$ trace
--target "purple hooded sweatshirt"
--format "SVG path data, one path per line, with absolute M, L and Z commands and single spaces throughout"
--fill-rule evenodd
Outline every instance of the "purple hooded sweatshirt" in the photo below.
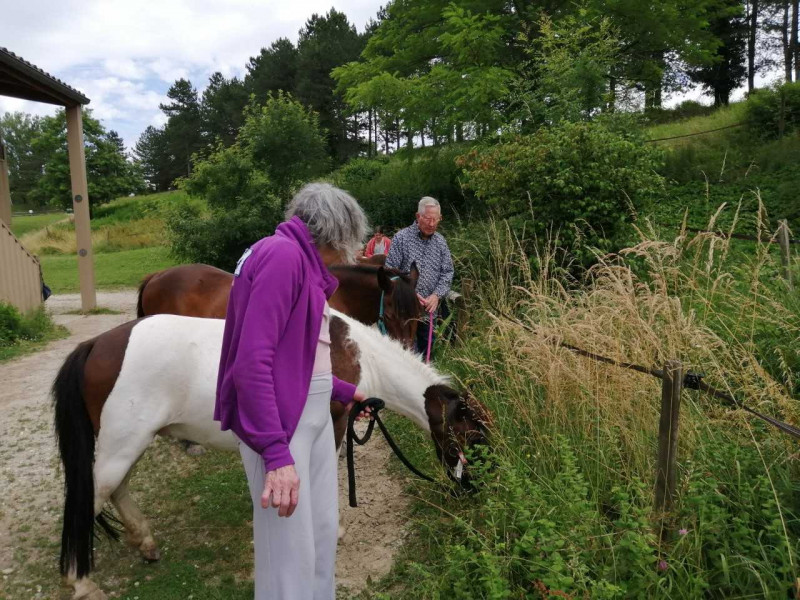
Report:
M 222 430 L 231 430 L 247 445 L 262 456 L 267 472 L 294 463 L 289 448 L 289 443 L 300 419 L 308 394 L 326 299 L 334 293 L 339 282 L 328 272 L 304 222 L 296 217 L 277 226 L 275 235 L 261 239 L 244 254 L 238 263 L 228 305 L 219 370 L 214 418 L 221 422 Z M 346 404 L 353 400 L 356 387 L 333 377 L 332 399 Z

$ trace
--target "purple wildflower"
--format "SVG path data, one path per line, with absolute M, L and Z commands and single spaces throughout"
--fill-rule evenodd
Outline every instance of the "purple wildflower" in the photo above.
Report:
M 686 528 L 682 528 L 678 531 L 679 535 L 683 536 L 687 535 L 688 531 Z
M 667 562 L 663 559 L 658 562 L 658 566 L 657 567 L 658 571 L 663 572 L 667 571 L 669 567 Z

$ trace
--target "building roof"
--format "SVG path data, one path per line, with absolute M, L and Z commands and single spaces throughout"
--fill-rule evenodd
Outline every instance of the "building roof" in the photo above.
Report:
M 91 101 L 80 92 L 5 48 L 0 47 L 0 95 L 65 106 L 84 105 Z

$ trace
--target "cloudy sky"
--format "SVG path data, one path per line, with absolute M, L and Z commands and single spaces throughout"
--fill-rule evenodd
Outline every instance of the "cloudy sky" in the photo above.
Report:
M 130 148 L 148 124 L 162 125 L 164 120 L 158 108 L 170 84 L 180 77 L 187 77 L 201 91 L 212 73 L 219 70 L 227 77 L 244 74 L 247 60 L 282 35 L 296 42 L 298 31 L 312 13 L 325 13 L 333 6 L 347 15 L 360 31 L 382 4 L 380 0 L 9 0 L 0 0 L 0 45 L 29 61 L 81 91 L 91 99 L 90 107 L 107 128 L 118 130 Z M 0 112 L 21 111 L 36 114 L 53 114 L 55 107 L 0 96 Z

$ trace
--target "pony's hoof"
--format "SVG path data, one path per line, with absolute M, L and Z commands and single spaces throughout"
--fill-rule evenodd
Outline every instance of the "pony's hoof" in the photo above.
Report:
M 204 454 L 206 450 L 202 445 L 196 444 L 189 444 L 186 449 L 186 453 L 191 456 L 200 456 Z

